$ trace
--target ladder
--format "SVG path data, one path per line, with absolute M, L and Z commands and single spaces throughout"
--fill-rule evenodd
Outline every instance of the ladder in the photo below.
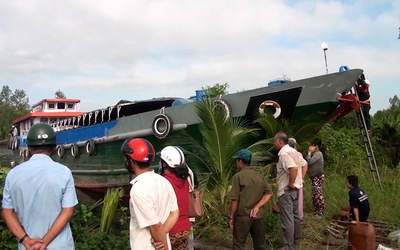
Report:
M 374 154 L 370 138 L 368 129 L 367 129 L 365 120 L 364 115 L 362 110 L 363 108 L 362 103 L 360 100 L 361 105 L 360 109 L 356 110 L 358 122 L 362 137 L 366 152 L 370 168 L 375 184 L 379 185 L 379 187 L 383 187 L 382 186 L 379 173 L 378 168 Z M 357 95 L 357 91 L 354 91 L 356 96 Z
M 336 98 L 340 103 L 338 107 L 327 119 L 327 121 L 332 119 L 336 121 L 340 119 L 346 115 L 354 110 L 356 113 L 358 122 L 366 152 L 368 161 L 369 162 L 370 170 L 372 173 L 375 184 L 382 188 L 380 177 L 373 150 L 365 120 L 362 110 L 363 109 L 362 105 L 364 102 L 359 100 L 357 93 L 354 86 L 348 94 L 344 94 L 340 97 Z

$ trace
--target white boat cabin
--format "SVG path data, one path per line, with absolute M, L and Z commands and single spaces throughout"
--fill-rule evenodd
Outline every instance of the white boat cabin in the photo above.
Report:
M 33 124 L 40 123 L 47 123 L 51 125 L 56 131 L 75 127 L 74 126 L 73 123 L 77 116 L 81 115 L 86 112 L 80 112 L 79 107 L 80 99 L 58 98 L 47 98 L 49 99 L 44 99 L 37 103 L 33 105 L 31 111 L 27 114 L 20 117 L 13 121 L 13 125 L 14 125 L 16 129 L 15 133 L 23 138 L 26 138 L 28 131 Z

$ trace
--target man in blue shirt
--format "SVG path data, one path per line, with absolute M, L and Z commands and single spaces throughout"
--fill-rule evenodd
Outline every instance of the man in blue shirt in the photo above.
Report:
M 51 153 L 55 150 L 56 144 L 56 139 L 54 131 L 48 124 L 39 123 L 32 126 L 29 131 L 27 138 L 27 143 L 31 157 L 28 161 L 21 164 L 10 170 L 6 178 L 3 194 L 2 207 L 2 215 L 10 231 L 18 238 L 18 250 L 30 249 L 65 250 L 70 250 L 74 249 L 74 242 L 69 224 L 69 221 L 73 215 L 74 210 L 74 206 L 78 203 L 72 175 L 71 171 L 65 166 L 55 162 L 50 157 Z

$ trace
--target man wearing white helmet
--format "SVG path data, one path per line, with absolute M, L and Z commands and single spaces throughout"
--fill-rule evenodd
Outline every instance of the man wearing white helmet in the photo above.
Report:
M 183 151 L 179 147 L 173 146 L 164 147 L 159 154 L 160 158 L 160 174 L 166 178 L 171 183 L 177 198 L 179 209 L 179 218 L 175 225 L 171 228 L 169 236 L 171 241 L 172 249 L 181 250 L 186 250 L 188 247 L 188 240 L 191 230 L 191 226 L 188 215 L 189 195 L 189 183 L 188 178 L 190 175 L 188 166 L 186 165 Z

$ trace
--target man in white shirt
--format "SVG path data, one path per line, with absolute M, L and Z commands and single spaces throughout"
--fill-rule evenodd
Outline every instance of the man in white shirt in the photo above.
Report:
M 288 250 L 292 250 L 295 244 L 299 242 L 301 238 L 301 224 L 299 215 L 298 204 L 299 188 L 301 188 L 303 182 L 302 175 L 297 173 L 304 167 L 306 167 L 307 163 L 303 158 L 299 156 L 298 151 L 288 145 L 288 136 L 282 132 L 278 132 L 274 138 L 274 147 L 279 150 L 278 154 L 279 158 L 277 165 L 278 204 L 280 209 L 280 216 L 284 239 L 284 249 Z
M 125 166 L 128 171 L 137 176 L 130 182 L 132 185 L 129 203 L 131 217 L 130 224 L 130 243 L 131 249 L 144 250 L 163 249 L 171 249 L 171 246 L 168 233 L 179 217 L 179 213 L 176 195 L 170 182 L 150 169 L 150 164 L 155 160 L 155 151 L 153 145 L 146 140 L 139 138 L 127 139 L 122 145 L 121 150 L 125 157 Z

